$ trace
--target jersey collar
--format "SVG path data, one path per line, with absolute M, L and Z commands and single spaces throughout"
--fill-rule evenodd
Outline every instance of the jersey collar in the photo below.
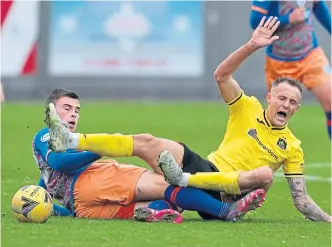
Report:
M 264 122 L 266 125 L 268 127 L 273 130 L 285 130 L 287 126 L 287 123 L 285 126 L 279 127 L 273 126 L 268 119 L 266 115 L 266 110 L 264 110 L 263 113 Z

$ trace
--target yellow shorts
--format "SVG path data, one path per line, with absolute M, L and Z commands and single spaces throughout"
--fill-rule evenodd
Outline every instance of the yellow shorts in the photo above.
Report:
M 137 182 L 140 177 L 147 169 L 131 165 L 121 164 L 113 160 L 101 160 L 94 163 L 85 170 L 78 178 L 75 184 L 74 191 L 74 204 L 76 217 L 85 218 L 116 219 L 114 218 L 127 219 L 132 218 L 135 205 L 134 199 L 136 186 Z
M 265 72 L 268 90 L 270 90 L 273 82 L 280 77 L 288 77 L 296 79 L 303 83 L 307 89 L 311 90 L 310 89 L 330 81 L 331 79 L 331 75 L 329 62 L 322 48 L 318 47 L 310 52 L 307 57 L 299 61 L 282 61 L 276 60 L 268 56 L 266 57 L 266 61 Z

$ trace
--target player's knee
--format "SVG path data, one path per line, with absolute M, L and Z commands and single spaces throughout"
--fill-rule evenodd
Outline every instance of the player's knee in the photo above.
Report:
M 142 144 L 146 144 L 152 141 L 155 137 L 152 135 L 148 133 L 144 133 L 146 134 L 139 134 L 134 136 L 135 141 L 137 141 Z
M 157 140 L 157 138 L 150 134 L 139 134 L 133 136 L 134 140 L 134 152 L 136 156 L 144 156 L 151 148 Z
M 266 189 L 270 187 L 273 181 L 273 172 L 271 168 L 267 166 L 264 166 L 258 169 L 260 170 L 258 171 L 260 179 L 259 180 L 261 183 L 261 187 Z
M 139 201 L 148 200 L 164 199 L 164 194 L 166 189 L 169 185 L 165 180 L 163 176 L 157 174 L 151 171 L 145 171 L 147 172 L 143 173 L 137 182 L 135 190 L 135 200 Z
M 271 168 L 267 166 L 263 166 L 255 170 L 253 174 L 253 179 L 258 183 L 258 187 L 262 188 L 267 189 L 270 187 L 273 182 L 273 172 Z

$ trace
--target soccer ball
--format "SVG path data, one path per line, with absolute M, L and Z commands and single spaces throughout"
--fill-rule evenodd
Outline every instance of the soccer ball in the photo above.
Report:
M 49 217 L 52 213 L 53 209 L 53 201 L 49 193 L 43 188 L 39 186 L 33 185 L 27 185 L 18 190 L 15 194 L 12 200 L 12 208 L 15 217 L 18 221 L 23 222 L 32 222 L 41 223 L 46 222 Z

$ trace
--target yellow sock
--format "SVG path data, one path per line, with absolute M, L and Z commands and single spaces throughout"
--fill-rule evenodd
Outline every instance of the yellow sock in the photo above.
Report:
M 241 192 L 238 184 L 238 180 L 239 174 L 241 172 L 235 171 L 237 172 L 210 172 L 202 173 L 202 172 L 191 175 L 189 177 L 187 186 L 195 187 L 203 189 L 219 191 L 223 191 L 229 194 L 237 195 L 242 193 Z
M 133 151 L 133 136 L 129 135 L 122 135 L 114 134 L 116 135 L 108 134 L 80 134 L 79 137 L 78 145 L 76 148 L 80 150 L 83 150 L 92 152 L 97 153 L 103 156 L 114 157 L 128 157 L 132 155 Z

